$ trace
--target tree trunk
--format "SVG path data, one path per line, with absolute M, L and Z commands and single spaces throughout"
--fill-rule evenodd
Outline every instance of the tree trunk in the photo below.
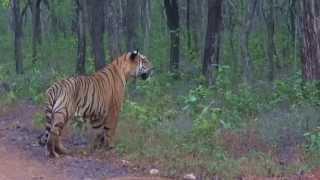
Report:
M 20 11 L 20 0 L 12 0 L 12 6 L 13 18 L 14 36 L 14 57 L 16 64 L 16 72 L 17 74 L 21 74 L 23 73 L 23 69 L 22 50 L 22 17 Z
M 290 0 L 289 5 L 289 22 L 290 20 L 289 29 L 290 33 L 292 37 L 292 39 L 293 39 L 297 38 L 295 37 L 296 33 L 296 20 L 297 14 L 296 7 L 297 1 L 295 0 Z
M 232 78 L 233 79 L 236 81 L 240 80 L 239 75 L 239 52 L 235 45 L 236 35 L 236 21 L 235 21 L 237 17 L 236 16 L 236 10 L 232 3 L 226 3 L 227 7 L 226 8 L 228 16 L 226 19 L 227 22 L 224 23 L 226 27 L 224 28 L 227 29 L 229 32 L 228 39 L 232 61 L 231 65 L 233 73 Z
M 98 70 L 104 67 L 105 65 L 105 59 L 104 44 L 103 40 L 104 38 L 104 24 L 105 12 L 104 12 L 106 0 L 87 0 L 88 13 L 89 21 L 89 25 L 91 40 L 92 52 L 94 57 L 95 63 L 95 69 Z
M 191 38 L 190 23 L 190 12 L 191 14 L 190 9 L 190 0 L 187 0 L 186 16 L 186 20 L 187 36 L 187 44 L 188 50 L 191 50 Z
M 320 0 L 302 0 L 303 12 L 303 42 L 302 61 L 303 69 L 302 69 L 304 80 L 320 80 L 320 10 L 319 12 L 320 6 Z
M 276 53 L 274 38 L 275 30 L 275 26 L 274 7 L 274 0 L 270 0 L 267 2 L 267 15 L 264 16 L 265 18 L 267 32 L 266 43 L 266 48 L 267 62 L 268 66 L 267 67 L 268 71 L 267 76 L 269 81 L 273 81 L 274 77 L 274 56 Z
M 138 22 L 140 10 L 139 5 L 140 4 L 139 1 L 135 0 L 127 0 L 126 13 L 126 27 L 127 45 L 127 49 L 130 51 L 138 48 L 138 33 L 137 31 L 139 26 L 139 22 Z
M 122 23 L 122 17 L 121 12 L 119 12 L 122 7 L 121 6 L 121 1 L 108 1 L 106 8 L 106 29 L 108 36 L 108 47 L 109 53 L 111 60 L 112 60 L 120 55 L 121 51 L 121 35 L 120 35 Z
M 51 26 L 50 29 L 51 31 L 54 36 L 54 37 L 58 37 L 59 27 L 59 21 L 57 15 L 55 4 L 56 3 L 58 2 L 54 0 L 46 0 L 48 1 L 44 1 L 49 10 L 49 14 L 48 17 L 49 15 L 50 25 Z
M 150 39 L 151 21 L 151 0 L 143 0 L 142 5 L 141 22 L 142 27 L 143 29 L 144 39 L 143 46 L 143 50 L 145 54 L 148 54 L 148 51 L 147 51 L 149 48 Z
M 41 0 L 32 0 L 31 3 L 32 22 L 32 52 L 33 62 L 34 64 L 37 60 L 37 44 L 41 44 L 41 27 L 40 12 L 40 8 Z
M 222 4 L 223 0 L 208 0 L 208 9 L 207 28 L 204 53 L 203 66 L 202 68 L 203 74 L 206 78 L 208 85 L 210 86 L 214 84 L 213 75 L 213 73 L 214 69 L 218 69 L 219 62 L 220 40 L 220 32 L 222 21 Z
M 76 6 L 77 32 L 77 42 L 78 40 L 77 56 L 76 73 L 79 74 L 85 74 L 85 68 L 86 50 L 86 41 L 85 16 L 85 1 L 83 0 L 76 0 Z
M 250 37 L 253 22 L 253 18 L 254 19 L 258 0 L 249 0 L 247 6 L 248 6 L 243 24 L 242 31 L 243 31 L 240 35 L 240 51 L 242 60 L 243 72 L 243 77 L 245 82 L 247 83 L 251 81 L 252 79 L 253 66 L 252 63 L 250 55 L 249 46 L 249 35 Z
M 202 43 L 204 39 L 207 21 L 206 20 L 207 13 L 203 8 L 204 6 L 206 10 L 208 6 L 206 6 L 207 2 L 207 1 L 190 0 L 189 10 L 190 16 L 190 37 L 191 41 L 190 43 L 192 47 L 191 48 L 192 51 L 197 54 L 200 55 L 201 59 L 203 59 L 203 54 L 204 44 L 206 43 Z
M 179 14 L 177 0 L 164 0 L 164 3 L 166 12 L 167 20 L 167 24 L 169 28 L 170 34 L 170 64 L 169 68 L 171 72 L 176 73 L 178 72 L 179 66 L 179 48 L 180 44 L 179 31 Z

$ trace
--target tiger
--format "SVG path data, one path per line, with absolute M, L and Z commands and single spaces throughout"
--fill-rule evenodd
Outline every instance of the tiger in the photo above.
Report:
M 97 129 L 102 129 L 102 133 L 100 134 L 101 140 L 106 146 L 112 148 L 113 146 L 113 137 L 114 137 L 118 121 L 118 117 L 124 101 L 126 83 L 129 79 L 141 77 L 144 80 L 148 79 L 154 69 L 147 57 L 135 50 L 131 52 L 125 53 L 111 62 L 111 63 L 91 75 L 80 75 L 72 77 L 56 82 L 46 90 L 47 100 L 45 108 L 45 114 L 46 120 L 45 131 L 39 138 L 39 144 L 46 147 L 47 156 L 56 158 L 62 155 L 68 154 L 71 152 L 61 143 L 61 133 L 67 123 L 76 117 L 81 117 L 88 120 L 92 128 Z

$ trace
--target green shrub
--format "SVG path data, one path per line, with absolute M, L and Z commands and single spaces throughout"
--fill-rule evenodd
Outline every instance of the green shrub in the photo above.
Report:
M 307 144 L 305 145 L 306 149 L 307 150 L 313 152 L 319 152 L 320 150 L 320 127 L 317 127 L 316 129 L 310 132 L 305 133 L 304 135 L 307 140 Z

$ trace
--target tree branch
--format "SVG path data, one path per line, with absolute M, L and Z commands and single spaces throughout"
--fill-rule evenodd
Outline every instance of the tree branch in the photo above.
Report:
M 26 12 L 28 8 L 29 6 L 30 8 L 31 2 L 32 1 L 28 0 L 25 6 L 22 10 L 21 13 L 21 17 L 25 16 Z

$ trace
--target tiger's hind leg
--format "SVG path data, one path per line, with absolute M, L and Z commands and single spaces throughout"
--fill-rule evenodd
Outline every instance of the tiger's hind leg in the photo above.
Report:
M 49 157 L 56 158 L 60 157 L 59 153 L 55 151 L 57 150 L 56 149 L 55 147 L 57 146 L 58 136 L 55 134 L 51 133 L 49 136 L 47 144 L 47 152 L 49 156 Z
M 62 137 L 60 136 L 59 135 L 56 146 L 55 149 L 56 147 L 56 152 L 62 155 L 66 155 L 70 154 L 70 152 L 62 143 L 60 139 Z
M 50 157 L 58 157 L 61 155 L 65 154 L 69 154 L 69 152 L 63 145 L 60 139 L 62 131 L 65 125 L 67 120 L 63 113 L 56 113 L 51 117 L 53 117 L 51 125 L 51 130 L 48 139 L 47 146 L 47 150 L 49 154 Z

